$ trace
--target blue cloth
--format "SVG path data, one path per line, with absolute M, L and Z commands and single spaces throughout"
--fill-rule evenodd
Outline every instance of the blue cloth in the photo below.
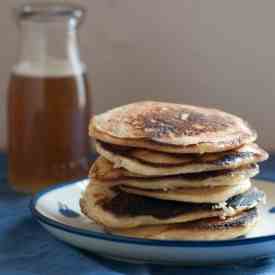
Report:
M 104 274 L 137 274 L 141 275 L 154 274 L 184 274 L 193 275 L 197 274 L 218 275 L 222 274 L 225 275 L 233 274 L 246 275 L 275 275 L 275 258 L 248 261 L 240 265 L 215 266 L 207 267 L 172 267 L 148 265 L 139 265 L 123 263 L 104 259 L 92 254 L 79 250 L 59 241 L 55 239 L 38 224 L 31 216 L 28 206 L 31 197 L 16 194 L 10 190 L 7 183 L 6 176 L 6 169 L 7 165 L 5 156 L 0 155 L 0 263 L 0 275 L 31 275 L 38 274 L 61 275 L 63 274 L 68 275 L 75 274 L 79 275 Z M 275 160 L 274 156 L 262 166 L 262 170 L 261 177 L 267 179 L 275 179 Z

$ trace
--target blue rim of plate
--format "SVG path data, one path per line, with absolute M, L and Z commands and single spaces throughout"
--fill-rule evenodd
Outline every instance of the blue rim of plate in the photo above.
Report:
M 165 240 L 155 240 L 126 237 L 117 235 L 113 235 L 106 233 L 96 232 L 85 229 L 78 228 L 58 222 L 49 218 L 45 216 L 36 209 L 36 204 L 39 199 L 43 196 L 55 190 L 75 184 L 86 179 L 86 178 L 80 180 L 60 183 L 54 186 L 51 186 L 41 191 L 34 195 L 30 202 L 29 206 L 32 214 L 37 220 L 45 224 L 66 232 L 92 238 L 104 240 L 113 242 L 130 244 L 141 245 L 158 246 L 181 247 L 211 247 L 232 246 L 236 246 L 253 244 L 271 241 L 275 241 L 275 235 L 270 235 L 257 237 L 238 239 L 218 241 L 187 241 Z

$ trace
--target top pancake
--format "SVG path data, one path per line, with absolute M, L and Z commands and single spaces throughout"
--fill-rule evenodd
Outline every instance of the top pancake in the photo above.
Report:
M 256 132 L 250 128 L 245 121 L 238 117 L 218 110 L 186 105 L 148 101 L 134 103 L 116 108 L 105 113 L 95 116 L 90 123 L 90 135 L 97 139 L 108 143 L 127 146 L 152 149 L 157 151 L 183 153 L 196 153 L 217 152 L 229 150 L 240 146 L 244 144 L 253 142 L 256 138 Z

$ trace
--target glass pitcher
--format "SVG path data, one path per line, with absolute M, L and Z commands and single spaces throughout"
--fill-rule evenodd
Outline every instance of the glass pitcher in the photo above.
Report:
M 90 92 L 87 78 L 86 65 L 80 60 L 77 29 L 83 20 L 84 10 L 79 6 L 63 4 L 32 4 L 20 6 L 16 13 L 17 23 L 20 33 L 20 37 L 17 61 L 11 73 L 8 95 L 8 123 L 9 181 L 14 189 L 21 192 L 33 193 L 46 186 L 64 181 L 86 177 L 88 172 L 88 158 L 90 151 L 90 146 L 88 136 L 88 122 L 90 114 Z

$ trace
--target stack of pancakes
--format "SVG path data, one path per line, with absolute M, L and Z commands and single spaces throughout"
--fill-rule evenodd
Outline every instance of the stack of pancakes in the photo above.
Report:
M 100 156 L 93 165 L 90 172 L 91 182 L 87 187 L 80 201 L 81 210 L 85 215 L 104 227 L 106 231 L 127 236 L 158 239 L 207 240 L 229 239 L 244 235 L 255 226 L 258 219 L 257 205 L 264 200 L 264 193 L 251 185 L 250 179 L 260 171 L 256 163 L 267 159 L 267 153 L 254 143 L 258 135 L 245 121 L 238 117 L 218 110 L 186 105 L 156 102 L 138 102 L 117 108 L 93 117 L 90 126 L 90 135 L 96 139 L 96 149 Z

